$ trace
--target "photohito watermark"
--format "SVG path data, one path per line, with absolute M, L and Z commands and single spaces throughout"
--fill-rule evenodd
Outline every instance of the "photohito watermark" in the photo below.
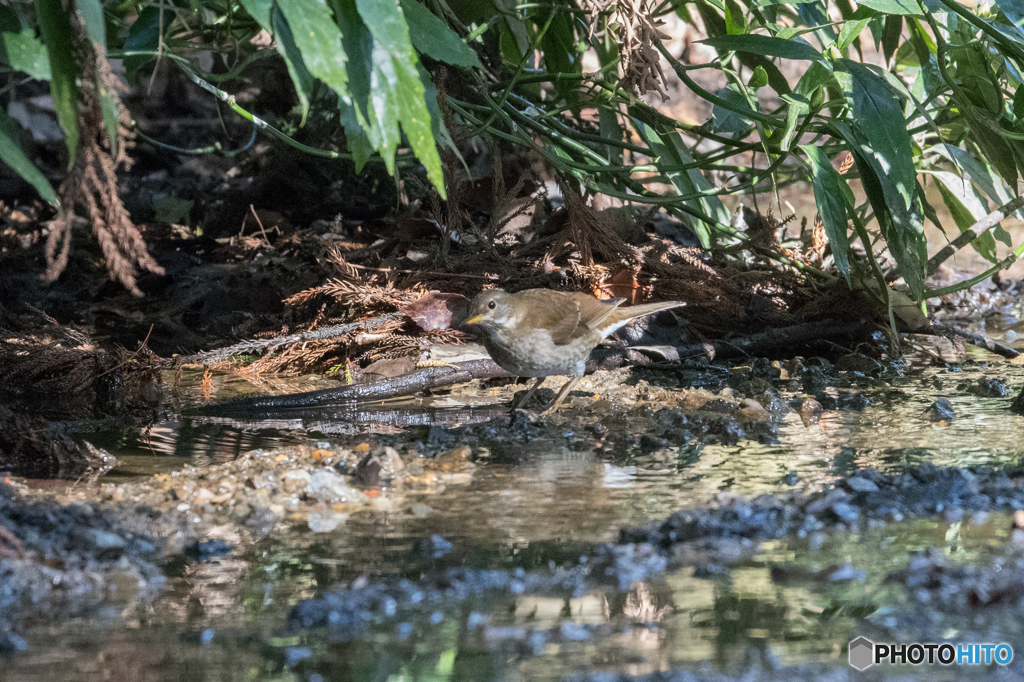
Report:
M 858 637 L 849 643 L 849 665 L 861 672 L 873 665 L 885 663 L 919 665 L 923 664 L 958 665 L 986 665 L 990 664 L 1007 665 L 1013 660 L 1014 652 L 1010 645 L 1003 643 L 996 644 L 988 643 L 955 644 L 947 643 L 915 643 L 907 644 L 885 643 L 875 643 L 863 637 Z

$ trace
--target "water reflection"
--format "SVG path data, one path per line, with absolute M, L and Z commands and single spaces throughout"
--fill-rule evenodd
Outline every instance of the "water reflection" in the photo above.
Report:
M 616 539 L 620 527 L 654 522 L 681 508 L 703 505 L 715 496 L 814 489 L 866 466 L 892 472 L 924 461 L 942 465 L 1004 465 L 1022 461 L 1018 418 L 1007 413 L 1008 398 L 980 398 L 966 394 L 957 384 L 992 377 L 1017 386 L 1024 378 L 1019 368 L 1004 364 L 951 375 L 938 369 L 916 370 L 894 387 L 865 392 L 869 403 L 863 410 L 826 411 L 818 423 L 806 427 L 794 411 L 781 422 L 778 443 L 679 447 L 667 461 L 652 462 L 627 447 L 599 450 L 563 439 L 538 438 L 526 443 L 489 443 L 468 483 L 406 494 L 403 505 L 388 507 L 386 492 L 379 510 L 356 513 L 331 533 L 311 533 L 303 519 L 289 519 L 269 537 L 251 538 L 237 528 L 216 529 L 236 550 L 207 563 L 169 564 L 170 588 L 144 610 L 115 600 L 110 618 L 38 625 L 22 633 L 30 647 L 5 666 L 14 679 L 288 679 L 362 680 L 549 679 L 582 671 L 607 670 L 636 675 L 711 662 L 721 670 L 744 671 L 755 661 L 842 666 L 846 642 L 873 627 L 892 640 L 901 634 L 879 616 L 906 605 L 903 589 L 883 584 L 887 573 L 905 567 L 909 551 L 935 547 L 955 561 L 980 562 L 1006 542 L 1011 519 L 994 514 L 983 525 L 927 519 L 825 537 L 820 547 L 800 538 L 763 543 L 733 565 L 716 568 L 685 566 L 658 579 L 633 583 L 627 591 L 596 590 L 576 598 L 533 595 L 472 600 L 375 623 L 353 641 L 334 641 L 326 632 L 292 633 L 282 627 L 293 603 L 366 576 L 413 579 L 445 565 L 546 570 L 549 565 L 573 565 L 594 543 Z M 133 476 L 190 463 L 222 463 L 247 450 L 378 430 L 405 430 L 411 424 L 457 424 L 492 419 L 503 407 L 445 404 L 429 409 L 407 403 L 297 415 L 272 422 L 173 418 L 113 445 L 123 464 L 110 475 Z M 946 426 L 929 423 L 922 413 L 938 397 L 949 398 L 958 416 Z M 423 540 L 438 534 L 454 545 L 442 558 L 423 550 Z M 854 579 L 832 580 L 832 566 L 849 566 Z

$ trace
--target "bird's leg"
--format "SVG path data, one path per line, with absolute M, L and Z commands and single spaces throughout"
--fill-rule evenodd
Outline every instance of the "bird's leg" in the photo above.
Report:
M 547 377 L 538 377 L 534 384 L 520 401 L 513 403 L 512 408 L 513 410 L 525 406 L 532 397 L 537 389 L 544 381 Z
M 574 386 L 579 381 L 580 377 L 573 377 L 563 385 L 556 397 L 546 408 L 541 414 L 545 415 L 554 413 Z

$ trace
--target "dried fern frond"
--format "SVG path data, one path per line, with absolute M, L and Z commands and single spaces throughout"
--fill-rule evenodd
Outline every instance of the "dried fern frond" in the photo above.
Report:
M 75 32 L 75 47 L 81 67 L 81 99 L 78 110 L 80 136 L 72 168 L 58 189 L 63 212 L 52 224 L 45 251 L 47 268 L 42 278 L 48 282 L 56 281 L 68 264 L 76 209 L 83 209 L 102 250 L 111 278 L 119 281 L 135 295 L 142 296 L 136 278 L 140 269 L 163 275 L 164 270 L 149 253 L 141 234 L 132 221 L 118 193 L 117 170 L 119 166 L 128 167 L 129 161 L 126 151 L 132 139 L 127 127 L 130 119 L 122 106 L 118 106 L 118 139 L 112 139 L 103 116 L 104 93 L 113 98 L 127 90 L 126 86 L 113 76 L 102 45 L 90 42 L 84 26 L 72 7 L 68 9 Z
M 385 308 L 396 309 L 407 303 L 414 301 L 424 292 L 420 290 L 402 290 L 389 283 L 386 287 L 362 282 L 354 282 L 333 278 L 319 286 L 301 291 L 285 299 L 285 304 L 298 305 L 306 303 L 320 296 L 329 296 L 346 306 L 357 307 L 364 309 L 376 309 Z

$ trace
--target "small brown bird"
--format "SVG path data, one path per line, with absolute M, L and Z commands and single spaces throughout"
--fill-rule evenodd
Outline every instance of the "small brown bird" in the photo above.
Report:
M 512 294 L 499 290 L 488 290 L 475 297 L 469 304 L 469 316 L 463 324 L 478 325 L 484 333 L 484 344 L 493 360 L 506 371 L 521 377 L 536 377 L 536 381 L 518 405 L 524 405 L 549 375 L 572 375 L 543 413 L 548 414 L 556 410 L 579 379 L 584 375 L 586 359 L 594 348 L 609 335 L 638 317 L 686 305 L 681 302 L 661 302 L 621 308 L 624 298 L 601 300 L 582 292 L 565 292 L 546 289 L 531 289 Z

